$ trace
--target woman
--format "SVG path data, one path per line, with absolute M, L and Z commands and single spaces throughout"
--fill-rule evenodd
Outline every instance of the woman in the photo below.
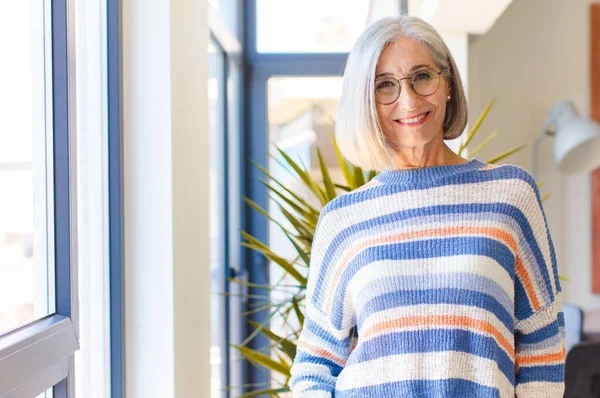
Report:
M 417 17 L 405 16 L 380 20 L 368 28 L 357 41 L 347 62 L 335 136 L 345 158 L 355 165 L 379 171 L 377 177 L 359 189 L 340 196 L 323 207 L 313 241 L 306 297 L 306 314 L 289 383 L 295 397 L 563 397 L 563 374 L 565 354 L 564 321 L 555 253 L 537 185 L 529 173 L 514 165 L 497 166 L 456 155 L 443 141 L 459 137 L 466 125 L 467 105 L 458 71 L 449 50 L 435 29 Z

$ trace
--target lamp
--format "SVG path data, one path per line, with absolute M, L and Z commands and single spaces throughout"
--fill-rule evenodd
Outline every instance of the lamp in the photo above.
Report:
M 568 173 L 590 172 L 600 167 L 600 125 L 589 118 L 580 117 L 571 101 L 563 101 L 556 104 L 551 108 L 550 115 L 544 124 L 544 128 L 542 132 L 535 140 L 532 151 L 532 176 L 537 179 L 537 157 L 538 147 L 541 141 L 546 136 L 554 137 L 553 153 L 555 161 L 560 169 Z M 549 129 L 554 124 L 555 129 Z

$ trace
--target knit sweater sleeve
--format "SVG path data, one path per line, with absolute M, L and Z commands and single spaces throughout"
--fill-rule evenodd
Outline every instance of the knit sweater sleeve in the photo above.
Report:
M 520 398 L 537 397 L 562 397 L 564 393 L 564 373 L 565 351 L 564 317 L 562 310 L 562 291 L 559 279 L 555 252 L 537 184 L 532 176 L 524 170 L 523 175 L 524 189 L 518 191 L 519 197 L 519 224 L 521 228 L 521 236 L 517 247 L 515 285 L 515 346 L 516 396 Z
M 335 268 L 338 264 L 337 255 L 339 249 L 338 236 L 331 222 L 334 217 L 326 217 L 326 207 L 321 213 L 313 239 L 306 292 L 305 313 L 304 323 L 298 340 L 297 351 L 291 370 L 289 385 L 294 398 L 307 398 L 333 397 L 337 378 L 344 367 L 350 351 L 351 340 L 350 336 L 351 326 L 344 315 L 344 298 L 340 298 L 340 283 L 335 281 Z

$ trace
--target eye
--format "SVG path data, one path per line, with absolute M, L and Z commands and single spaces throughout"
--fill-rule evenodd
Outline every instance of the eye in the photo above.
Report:
M 376 88 L 378 90 L 383 90 L 392 88 L 396 85 L 393 81 L 389 80 L 384 80 L 377 83 Z
M 432 79 L 432 75 L 431 72 L 427 71 L 420 71 L 422 72 L 417 72 L 413 77 L 413 81 L 428 81 Z

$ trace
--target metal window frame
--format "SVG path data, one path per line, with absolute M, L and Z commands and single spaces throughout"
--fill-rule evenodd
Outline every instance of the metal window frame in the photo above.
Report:
M 36 396 L 52 387 L 56 398 L 74 397 L 74 352 L 79 348 L 78 335 L 77 237 L 75 233 L 77 220 L 76 179 L 75 60 L 75 0 L 53 0 L 51 4 L 52 85 L 53 133 L 53 142 L 54 226 L 55 300 L 56 308 L 55 313 L 11 331 L 0 338 L 0 397 Z
M 109 285 L 110 359 L 110 390 L 112 398 L 121 398 L 125 396 L 125 356 L 124 338 L 125 334 L 124 325 L 124 303 L 123 280 L 124 276 L 123 257 L 123 185 L 122 162 L 122 116 L 121 57 L 121 35 L 122 31 L 121 18 L 121 0 L 107 0 L 107 82 L 108 116 L 108 195 Z
M 243 57 L 249 71 L 244 90 L 247 94 L 244 111 L 247 124 L 243 146 L 245 162 L 251 160 L 268 167 L 268 154 L 267 83 L 270 78 L 283 76 L 292 77 L 341 76 L 349 53 L 258 53 L 257 48 L 257 7 L 256 0 L 249 0 L 244 11 L 244 34 Z M 259 180 L 264 177 L 257 168 L 244 164 L 242 193 L 266 210 L 268 201 L 267 190 Z M 269 285 L 269 263 L 263 256 L 243 248 L 244 269 L 248 272 L 248 282 L 261 285 Z M 242 228 L 258 239 L 268 244 L 268 219 L 244 205 L 242 215 Z M 245 360 L 244 385 L 253 385 L 253 390 L 259 387 L 266 388 L 270 382 L 270 373 L 262 369 L 248 365 Z M 268 346 L 269 340 L 260 334 L 251 341 L 250 348 L 268 353 L 264 348 Z M 267 325 L 268 310 L 251 314 L 250 319 L 259 324 Z M 398 0 L 398 10 L 400 14 L 408 12 L 408 0 Z M 268 294 L 265 289 L 249 288 L 248 294 L 258 296 Z M 255 308 L 252 300 L 247 301 L 246 312 Z M 248 388 L 243 392 L 251 392 Z

